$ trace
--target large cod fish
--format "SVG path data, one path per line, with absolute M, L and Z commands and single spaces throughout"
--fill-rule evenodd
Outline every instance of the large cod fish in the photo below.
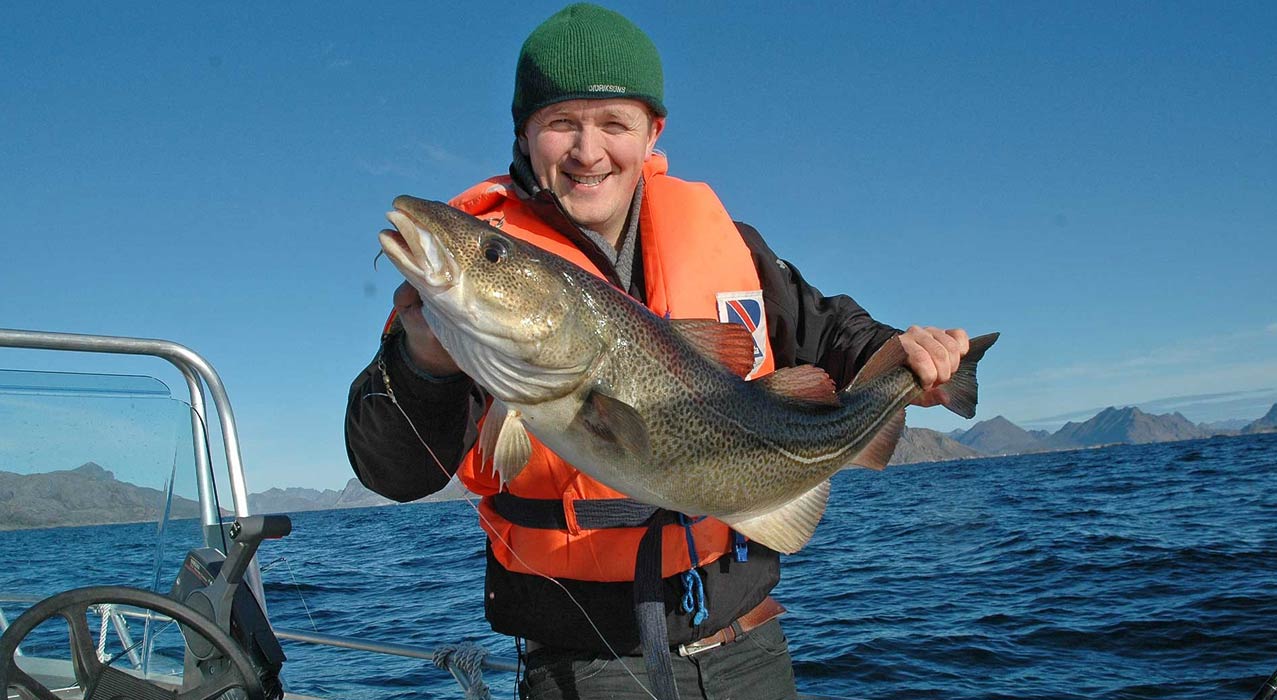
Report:
M 753 540 L 780 552 L 793 553 L 806 545 L 823 514 L 833 473 L 852 465 L 880 469 L 888 462 L 904 425 L 904 407 L 923 392 L 896 339 L 880 349 L 847 389 L 838 393 L 825 372 L 810 366 L 782 369 L 754 382 L 741 378 L 753 365 L 753 338 L 743 326 L 710 320 L 668 321 L 584 269 L 444 204 L 400 195 L 387 216 L 397 230 L 382 230 L 379 239 L 386 255 L 420 293 L 427 322 L 460 367 L 495 398 L 478 440 L 483 455 L 506 483 L 516 477 L 530 456 L 529 432 L 580 471 L 637 500 L 691 516 L 713 516 Z M 969 352 L 946 388 L 946 406 L 963 417 L 973 417 L 976 403 L 976 365 L 998 334 L 972 338 Z

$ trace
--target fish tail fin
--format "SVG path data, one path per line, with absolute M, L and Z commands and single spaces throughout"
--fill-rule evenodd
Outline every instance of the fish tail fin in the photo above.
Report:
M 999 337 L 1000 333 L 992 333 L 971 339 L 968 352 L 962 359 L 958 368 L 943 389 L 944 399 L 941 404 L 963 418 L 974 418 L 978 396 L 978 389 L 976 373 L 977 365 L 987 351 Z

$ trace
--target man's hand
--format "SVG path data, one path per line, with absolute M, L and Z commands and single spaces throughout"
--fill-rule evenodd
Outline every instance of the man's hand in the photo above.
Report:
M 918 377 L 925 392 L 914 403 L 919 406 L 927 407 L 941 404 L 944 400 L 943 385 L 948 382 L 958 367 L 961 359 L 969 350 L 969 337 L 963 329 L 942 330 L 934 327 L 911 326 L 899 338 L 908 358 L 908 366 Z
M 406 281 L 395 290 L 393 301 L 396 311 L 406 334 L 406 347 L 413 362 L 419 369 L 433 376 L 442 377 L 459 373 L 461 370 L 427 324 L 422 312 L 422 300 L 417 290 Z

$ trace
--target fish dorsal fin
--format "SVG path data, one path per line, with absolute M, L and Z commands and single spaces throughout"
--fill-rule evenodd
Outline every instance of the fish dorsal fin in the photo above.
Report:
M 891 416 L 887 420 L 874 437 L 857 455 L 852 461 L 852 465 L 877 470 L 882 470 L 888 465 L 904 429 L 905 423 L 905 410 L 901 409 Z
M 833 406 L 840 406 L 836 391 L 836 387 L 833 381 L 824 370 L 813 365 L 800 365 L 779 369 L 756 381 L 770 391 L 780 396 L 800 401 Z
M 484 420 L 479 439 L 480 451 L 484 465 L 491 465 L 494 474 L 498 476 L 502 485 L 511 481 L 523 470 L 531 456 L 531 442 L 519 411 L 508 409 L 501 401 L 494 401 Z
M 851 383 L 852 387 L 865 383 L 898 367 L 907 366 L 907 355 L 900 341 L 898 336 L 892 336 L 884 345 L 880 347 L 856 375 Z
M 583 403 L 574 420 L 574 428 L 583 430 L 624 453 L 644 459 L 650 455 L 650 442 L 646 424 L 642 417 L 634 408 L 622 401 L 597 390 L 592 390 Z
M 751 539 L 778 552 L 791 554 L 801 549 L 810 539 L 823 515 L 830 491 L 830 482 L 826 480 L 814 488 L 772 511 L 742 520 L 725 520 L 733 529 Z
M 725 323 L 711 319 L 673 319 L 670 324 L 681 337 L 703 355 L 721 364 L 738 376 L 745 377 L 753 370 L 755 361 L 755 344 L 752 334 L 744 325 L 736 323 Z

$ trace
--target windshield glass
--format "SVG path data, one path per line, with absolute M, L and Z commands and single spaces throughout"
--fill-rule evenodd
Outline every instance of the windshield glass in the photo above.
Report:
M 41 597 L 72 587 L 88 585 L 127 585 L 167 592 L 187 550 L 203 545 L 190 404 L 172 398 L 169 387 L 154 377 L 0 370 L 0 535 L 0 549 L 14 566 L 0 567 L 0 591 Z
M 191 405 L 172 397 L 168 386 L 154 377 L 141 376 L 0 370 L 0 549 L 7 564 L 0 568 L 0 631 L 32 604 L 57 592 L 88 586 L 125 585 L 168 594 L 188 550 L 204 545 L 196 468 L 196 450 L 207 450 L 206 444 L 194 442 Z M 105 608 L 91 607 L 89 625 L 99 638 L 100 658 L 135 673 L 180 678 L 182 639 L 172 622 L 124 606 Z M 72 682 L 65 663 L 69 647 L 66 626 L 53 620 L 37 627 L 23 641 L 19 651 L 29 659 L 42 659 L 45 682 Z

